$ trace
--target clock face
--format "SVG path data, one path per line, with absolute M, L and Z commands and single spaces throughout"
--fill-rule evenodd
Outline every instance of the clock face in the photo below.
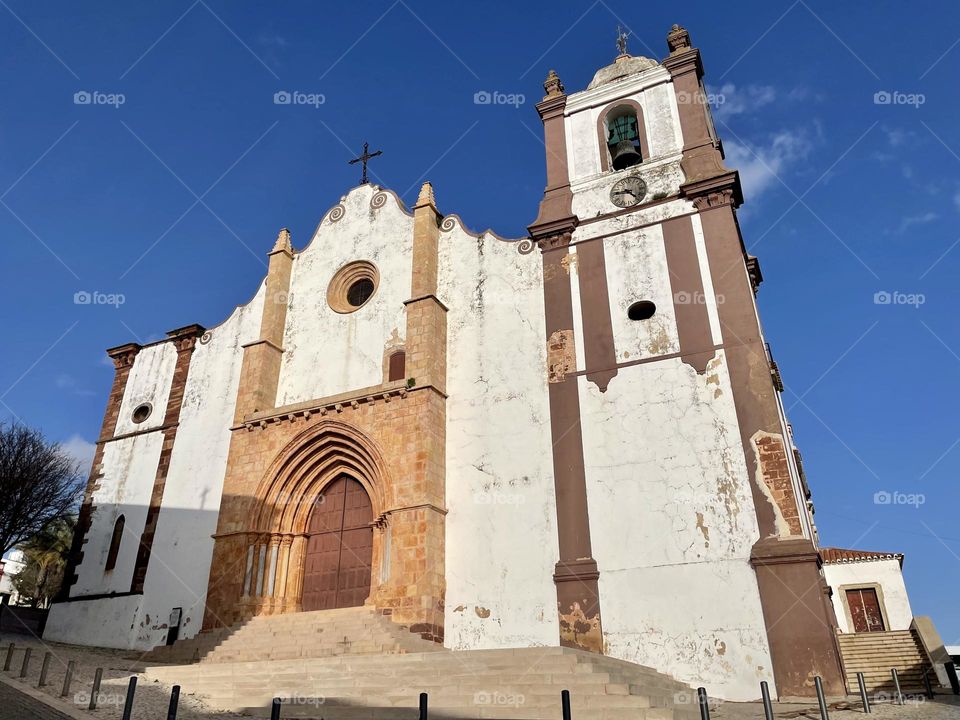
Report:
M 617 181 L 612 187 L 610 193 L 611 202 L 618 207 L 625 208 L 635 205 L 642 201 L 646 194 L 647 190 L 646 184 L 640 177 L 634 176 L 630 176 Z

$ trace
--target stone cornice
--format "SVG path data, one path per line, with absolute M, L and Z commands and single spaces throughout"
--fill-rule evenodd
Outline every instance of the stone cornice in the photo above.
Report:
M 693 201 L 698 211 L 703 211 L 727 205 L 738 207 L 742 204 L 743 198 L 738 171 L 733 170 L 719 175 L 686 183 L 680 187 L 682 196 Z

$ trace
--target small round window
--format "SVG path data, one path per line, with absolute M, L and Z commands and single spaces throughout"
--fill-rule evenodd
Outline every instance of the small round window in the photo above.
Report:
M 138 424 L 142 423 L 148 419 L 152 412 L 152 406 L 148 403 L 143 403 L 135 409 L 132 415 L 133 422 Z
M 628 316 L 631 321 L 640 321 L 649 319 L 656 313 L 656 307 L 654 303 L 650 301 L 640 301 L 631 305 L 628 309 Z
M 347 292 L 347 300 L 350 305 L 357 308 L 363 305 L 372 295 L 374 291 L 374 282 L 366 277 L 353 283 L 349 288 Z
M 355 261 L 344 266 L 337 271 L 331 280 L 327 292 L 327 300 L 329 305 L 335 312 L 343 314 L 352 313 L 365 305 L 376 292 L 379 282 L 379 273 L 375 265 L 368 261 Z

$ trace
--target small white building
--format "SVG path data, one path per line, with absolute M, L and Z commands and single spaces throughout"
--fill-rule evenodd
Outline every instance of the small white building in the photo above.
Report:
M 24 567 L 24 557 L 22 551 L 15 549 L 9 552 L 0 562 L 0 597 L 7 596 L 9 604 L 17 604 L 19 599 L 19 595 L 12 581 L 13 577 L 17 575 Z
M 833 548 L 821 548 L 825 578 L 832 591 L 832 599 L 839 630 L 846 633 L 910 630 L 913 615 L 902 574 L 903 554 Z

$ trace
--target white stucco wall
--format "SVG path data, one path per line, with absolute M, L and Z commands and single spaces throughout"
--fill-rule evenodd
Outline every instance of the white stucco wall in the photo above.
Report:
M 53 605 L 44 637 L 66 642 L 145 650 L 164 642 L 171 608 L 183 607 L 182 637 L 193 636 L 200 628 L 218 513 L 243 352 L 241 345 L 258 338 L 264 291 L 262 284 L 254 298 L 209 332 L 209 342 L 198 342 L 191 359 L 177 433 L 167 477 L 143 595 L 75 601 Z M 148 432 L 162 422 L 177 354 L 172 342 L 146 347 L 137 356 L 122 400 L 117 435 L 134 430 L 147 432 L 106 443 L 103 458 L 103 475 L 92 499 L 95 509 L 71 597 L 129 592 L 137 551 L 151 497 L 163 440 L 162 431 Z M 115 570 L 103 571 L 115 521 L 122 512 L 126 520 Z M 155 407 L 148 421 L 138 425 L 129 420 L 134 407 L 148 401 Z
M 850 619 L 846 601 L 845 590 L 860 587 L 872 587 L 879 584 L 878 597 L 880 599 L 886 630 L 908 630 L 913 619 L 912 611 L 898 559 L 884 559 L 871 561 L 857 562 L 828 563 L 823 566 L 825 578 L 833 592 L 832 600 L 839 627 L 842 632 L 854 632 Z
M 176 361 L 176 351 L 171 342 L 163 342 L 143 348 L 137 355 L 128 377 L 126 388 L 119 412 L 115 435 L 118 436 L 133 432 L 140 432 L 162 426 Z M 138 424 L 133 421 L 133 412 L 142 403 L 149 403 L 152 407 L 152 412 L 144 422 Z
M 209 342 L 197 344 L 192 356 L 180 414 L 180 422 L 168 472 L 144 588 L 144 598 L 135 630 L 134 647 L 145 649 L 165 642 L 170 611 L 177 606 L 183 609 L 180 637 L 193 637 L 201 628 L 211 559 L 227 459 L 243 354 L 242 345 L 258 338 L 265 292 L 262 284 L 256 295 L 247 305 L 237 308 L 228 320 L 209 331 Z
M 380 384 L 383 380 L 384 351 L 389 342 L 403 342 L 405 326 L 405 301 L 410 299 L 412 268 L 412 218 L 403 211 L 390 194 L 380 208 L 371 207 L 371 200 L 380 189 L 372 184 L 356 187 L 340 201 L 345 211 L 341 219 L 333 221 L 329 212 L 321 222 L 310 244 L 295 256 L 277 401 L 278 406 L 309 400 Z M 327 301 L 327 291 L 331 279 L 342 266 L 357 260 L 371 261 L 379 269 L 380 280 L 376 294 L 362 307 L 353 313 L 339 314 L 330 308 Z
M 448 336 L 446 466 L 447 506 L 445 644 L 454 649 L 514 647 L 557 643 L 559 635 L 553 569 L 558 557 L 546 369 L 542 276 L 540 254 L 519 255 L 516 243 L 504 242 L 486 233 L 479 238 L 465 233 L 458 222 L 452 230 L 441 233 L 439 253 L 439 298 L 450 308 L 447 316 Z

